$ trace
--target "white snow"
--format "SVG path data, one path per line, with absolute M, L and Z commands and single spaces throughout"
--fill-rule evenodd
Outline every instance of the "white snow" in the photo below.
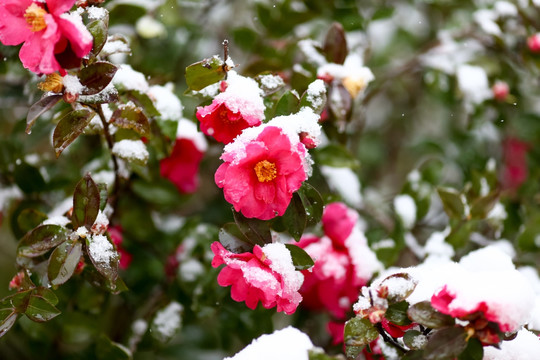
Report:
M 157 312 L 152 324 L 152 329 L 158 332 L 158 336 L 160 336 L 165 339 L 169 339 L 177 332 L 181 325 L 181 314 L 183 310 L 182 305 L 175 301 L 173 301 L 164 308 Z
M 102 266 L 109 267 L 111 261 L 118 256 L 113 246 L 106 236 L 102 235 L 94 235 L 89 238 L 89 254 L 94 261 L 98 263 Z
M 137 161 L 145 163 L 148 160 L 149 154 L 144 143 L 140 140 L 133 140 L 125 139 L 118 142 L 113 145 L 112 153 L 117 156 L 123 159 L 130 161 Z
M 496 36 L 501 36 L 502 32 L 499 26 L 496 22 L 498 16 L 494 11 L 486 9 L 478 9 L 474 14 L 474 20 L 478 23 L 482 30 L 488 34 Z
M 420 56 L 421 61 L 425 66 L 433 68 L 449 74 L 454 74 L 457 67 L 470 61 L 483 51 L 483 47 L 478 41 L 469 39 L 459 43 L 454 40 L 449 31 L 440 31 L 438 34 L 440 45 L 433 48 L 423 55 Z
M 416 214 L 417 208 L 413 198 L 409 195 L 405 194 L 402 194 L 395 197 L 393 202 L 394 204 L 395 211 L 402 221 L 405 228 L 410 230 L 414 226 L 416 219 Z
M 55 217 L 50 217 L 44 221 L 43 220 L 42 225 L 54 225 L 65 226 L 70 223 L 70 221 L 67 217 L 63 216 L 53 216 Z
M 478 66 L 464 65 L 460 65 L 457 69 L 457 76 L 458 86 L 464 97 L 466 104 L 479 104 L 488 99 L 492 98 L 493 94 L 488 81 L 487 75 L 484 69 Z
M 484 347 L 484 355 L 483 360 L 537 360 L 540 353 L 540 338 L 532 332 L 522 328 L 518 333 L 515 339 L 508 341 L 503 341 L 500 346 L 500 349 L 490 346 Z
M 343 167 L 334 167 L 323 165 L 319 167 L 327 182 L 330 188 L 340 194 L 346 203 L 356 208 L 362 207 L 363 199 L 361 192 L 361 186 L 358 178 L 354 171 L 349 168 Z
M 277 89 L 283 86 L 284 86 L 284 82 L 282 78 L 278 75 L 273 75 L 269 74 L 267 75 L 263 75 L 259 77 L 262 86 L 266 89 L 270 91 Z
M 202 133 L 198 131 L 196 124 L 189 120 L 184 118 L 181 118 L 178 124 L 177 133 L 177 139 L 182 138 L 191 140 L 195 145 L 199 151 L 204 152 L 208 149 L 208 145 L 207 141 L 205 137 Z
M 78 77 L 73 75 L 65 75 L 62 79 L 62 80 L 65 90 L 66 93 L 75 94 L 81 94 L 86 88 L 85 86 L 81 84 Z
M 20 189 L 15 185 L 14 185 L 10 187 L 2 187 L 0 184 L 0 211 L 4 210 L 4 208 L 8 206 L 11 201 L 15 199 L 21 198 L 23 195 Z
M 131 66 L 126 64 L 123 64 L 119 66 L 117 71 L 112 81 L 113 84 L 120 89 L 127 90 L 136 90 L 145 93 L 149 91 L 149 86 L 144 74 L 134 70 Z
M 105 19 L 108 15 L 108 12 L 105 8 L 93 6 L 89 6 L 86 10 L 88 15 L 88 18 L 92 20 L 101 20 Z
M 120 39 L 113 36 L 109 36 L 103 48 L 102 47 L 101 55 L 103 56 L 107 56 L 112 54 L 121 53 L 131 53 L 131 50 L 128 44 Z
M 310 39 L 306 39 L 298 42 L 298 46 L 299 48 L 305 56 L 308 62 L 309 62 L 316 66 L 321 66 L 327 63 L 326 58 L 315 48 L 320 46 L 320 44 Z
M 78 41 L 81 43 L 92 43 L 93 39 L 92 36 L 83 23 L 81 16 L 75 12 L 70 13 L 64 13 L 60 15 L 60 19 L 61 18 L 73 24 L 77 30 Z
M 249 345 L 232 357 L 228 357 L 223 360 L 278 360 L 308 360 L 308 350 L 313 349 L 314 346 L 308 336 L 297 329 L 289 326 L 289 327 L 276 331 L 271 334 L 265 334 L 256 339 Z
M 85 238 L 87 237 L 89 233 L 86 227 L 84 226 L 80 226 L 82 227 L 77 228 L 75 232 L 76 232 L 77 236 L 81 238 Z
M 165 25 L 161 22 L 157 20 L 152 16 L 148 15 L 144 15 L 138 19 L 135 25 L 135 29 L 140 36 L 147 39 L 150 39 L 158 37 L 162 37 L 166 36 L 167 31 Z
M 377 272 L 381 271 L 383 267 L 382 263 L 377 258 L 375 254 L 368 245 L 367 240 L 358 223 L 357 223 L 349 236 L 345 241 L 345 245 L 348 249 L 351 260 L 354 266 L 354 270 L 357 277 L 366 281 L 366 282 Z
M 180 101 L 177 96 L 173 92 L 173 85 L 170 83 L 164 86 L 156 85 L 149 87 L 148 95 L 152 100 L 156 108 L 159 112 L 162 119 L 168 120 L 179 121 L 182 117 L 182 113 L 183 107 Z
M 204 274 L 205 270 L 203 265 L 198 260 L 191 258 L 179 264 L 178 273 L 182 280 L 188 282 L 192 282 L 198 279 L 200 275 Z
M 271 262 L 270 268 L 282 276 L 283 284 L 285 291 L 289 293 L 297 292 L 300 288 L 303 282 L 304 278 L 302 273 L 295 270 L 289 250 L 282 243 L 271 243 L 263 246 L 262 249 L 263 252 Z
M 323 81 L 319 79 L 317 79 L 309 85 L 306 91 L 306 98 L 308 102 L 312 104 L 315 109 L 321 109 L 324 105 L 325 97 L 326 93 L 326 89 L 325 85 Z

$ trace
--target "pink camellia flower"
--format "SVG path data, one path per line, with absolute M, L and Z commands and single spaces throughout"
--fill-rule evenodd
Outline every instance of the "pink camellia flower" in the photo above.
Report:
M 530 148 L 530 145 L 523 141 L 512 137 L 505 140 L 503 144 L 504 160 L 502 179 L 503 186 L 505 189 L 516 190 L 527 180 L 528 175 L 527 154 Z
M 92 36 L 84 26 L 79 16 L 66 13 L 74 4 L 76 0 L 3 0 L 0 4 L 0 41 L 5 45 L 16 45 L 24 43 L 20 51 L 19 56 L 24 67 L 37 74 L 48 74 L 68 68 L 79 67 L 81 59 L 91 51 L 93 43 Z
M 200 161 L 202 160 L 204 154 L 197 147 L 192 140 L 179 138 L 176 141 L 172 152 L 170 156 L 160 161 L 160 172 L 161 176 L 167 178 L 174 183 L 180 193 L 192 193 L 196 191 L 199 185 L 199 179 L 198 174 Z
M 260 125 L 264 117 L 264 113 L 265 107 L 261 95 L 261 91 L 254 80 L 237 75 L 233 70 L 228 73 L 228 79 L 225 87 L 223 81 L 221 87 L 226 90 L 215 97 L 211 105 L 197 108 L 196 117 L 201 123 L 200 128 L 203 133 L 213 137 L 218 141 L 226 144 L 231 142 L 237 136 L 246 128 Z
M 241 212 L 245 217 L 266 220 L 283 215 L 290 202 L 293 192 L 297 191 L 307 177 L 304 166 L 306 154 L 305 148 L 300 142 L 292 143 L 290 137 L 279 128 L 274 126 L 266 126 L 254 139 L 247 133 L 241 138 L 225 147 L 224 153 L 220 158 L 225 161 L 217 170 L 215 174 L 215 181 L 219 188 L 223 188 L 225 199 L 233 205 L 236 211 Z
M 298 291 L 302 284 L 303 278 L 302 274 L 294 269 L 290 253 L 284 245 L 279 243 L 268 244 L 262 247 L 255 245 L 252 253 L 247 253 L 236 254 L 228 251 L 218 242 L 214 242 L 211 246 L 214 255 L 212 266 L 217 267 L 223 264 L 227 265 L 220 272 L 217 279 L 220 286 L 231 286 L 231 296 L 233 300 L 240 302 L 244 301 L 250 309 L 255 309 L 259 300 L 265 308 L 272 308 L 277 306 L 277 312 L 294 313 L 302 298 Z
M 540 33 L 536 33 L 528 37 L 527 42 L 528 47 L 531 52 L 535 53 L 539 53 L 540 51 Z
M 124 270 L 128 268 L 132 260 L 132 255 L 123 249 L 121 245 L 123 241 L 122 228 L 121 226 L 113 226 L 108 228 L 108 231 L 115 246 L 120 256 L 119 267 Z
M 509 92 L 509 87 L 507 83 L 503 81 L 496 81 L 492 88 L 493 94 L 493 95 L 496 100 L 501 102 L 506 100 L 508 98 Z
M 321 238 L 311 235 L 305 235 L 297 245 L 302 248 L 315 260 L 315 264 L 311 271 L 304 271 L 305 280 L 301 290 L 304 299 L 304 305 L 308 308 L 316 310 L 324 309 L 332 313 L 336 318 L 343 319 L 346 313 L 357 298 L 360 288 L 365 285 L 374 273 L 382 268 L 374 253 L 368 248 L 367 240 L 357 225 L 358 217 L 357 213 L 342 203 L 332 203 L 325 206 L 322 219 L 324 231 L 326 235 Z

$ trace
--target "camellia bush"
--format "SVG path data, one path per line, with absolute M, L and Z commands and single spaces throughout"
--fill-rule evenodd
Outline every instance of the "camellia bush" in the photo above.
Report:
M 538 359 L 540 352 L 540 152 L 536 146 L 540 141 L 540 1 L 421 1 L 283 0 L 273 1 L 155 0 L 1 0 L 0 5 L 0 284 L 0 359 L 230 359 L 351 360 L 370 359 L 449 360 Z

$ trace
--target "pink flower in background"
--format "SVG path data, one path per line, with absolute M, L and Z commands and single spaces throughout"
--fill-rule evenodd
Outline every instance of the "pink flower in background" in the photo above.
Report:
M 132 255 L 122 248 L 121 244 L 122 244 L 123 240 L 122 227 L 120 226 L 113 226 L 108 228 L 108 231 L 113 242 L 120 256 L 119 267 L 124 270 L 128 268 L 132 260 Z
M 197 108 L 196 117 L 201 123 L 200 128 L 203 133 L 213 137 L 218 141 L 226 144 L 231 142 L 246 128 L 260 125 L 264 117 L 264 112 L 265 108 L 258 85 L 254 80 L 237 75 L 234 71 L 229 71 L 226 86 L 221 86 L 226 90 L 215 97 L 211 105 Z
M 25 68 L 39 74 L 48 74 L 68 68 L 80 67 L 80 59 L 85 56 L 91 51 L 93 43 L 92 36 L 84 26 L 79 16 L 66 13 L 74 4 L 76 0 L 51 0 L 43 1 L 21 0 L 3 0 L 0 4 L 0 41 L 5 45 L 16 45 L 24 43 L 20 51 L 19 56 Z
M 343 319 L 356 299 L 361 288 L 377 270 L 380 270 L 382 266 L 368 246 L 366 238 L 357 227 L 358 216 L 356 212 L 342 203 L 332 203 L 325 206 L 322 221 L 325 234 L 322 238 L 311 235 L 304 236 L 298 244 L 302 248 L 314 259 L 315 263 L 311 271 L 304 271 L 305 280 L 301 290 L 304 300 L 303 304 L 308 308 L 316 310 L 327 310 L 336 318 Z
M 528 175 L 527 154 L 530 147 L 527 143 L 516 138 L 508 138 L 503 142 L 504 161 L 502 178 L 503 185 L 505 189 L 516 190 L 527 180 Z
M 304 161 L 306 154 L 305 147 L 299 142 L 292 144 L 289 137 L 278 127 L 268 126 L 263 129 L 256 138 L 245 142 L 238 140 L 226 147 L 221 159 L 225 161 L 217 170 L 215 174 L 215 181 L 219 188 L 223 188 L 225 199 L 234 206 L 235 210 L 250 218 L 255 218 L 266 220 L 283 215 L 291 200 L 293 192 L 298 190 L 307 176 L 304 166 Z
M 240 302 L 245 301 L 247 306 L 251 309 L 255 309 L 259 300 L 265 308 L 277 307 L 278 312 L 282 311 L 288 314 L 294 313 L 302 298 L 298 290 L 302 284 L 303 277 L 300 272 L 295 271 L 289 251 L 283 244 L 276 243 L 268 244 L 263 247 L 255 245 L 252 253 L 247 253 L 236 254 L 228 251 L 218 242 L 214 242 L 211 246 L 214 255 L 212 266 L 217 267 L 223 264 L 227 265 L 220 272 L 217 279 L 220 286 L 231 286 L 231 296 L 233 300 Z
M 173 183 L 174 183 L 180 193 L 192 193 L 196 191 L 199 185 L 199 178 L 198 174 L 199 170 L 199 166 L 204 154 L 191 139 L 183 138 L 178 138 L 175 143 L 173 150 L 170 156 L 161 160 L 160 163 L 160 172 L 161 176 L 167 178 Z

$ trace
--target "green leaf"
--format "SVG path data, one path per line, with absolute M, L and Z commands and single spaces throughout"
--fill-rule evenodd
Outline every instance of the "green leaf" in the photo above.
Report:
M 25 233 L 35 228 L 41 224 L 41 223 L 47 219 L 47 215 L 46 215 L 38 210 L 34 209 L 28 208 L 21 211 L 17 218 L 17 223 L 20 229 Z
M 288 91 L 284 93 L 276 105 L 274 115 L 275 117 L 283 115 L 289 115 L 298 111 L 299 107 L 300 100 L 294 92 Z
M 409 305 L 407 301 L 402 301 L 389 305 L 389 306 L 385 314 L 386 319 L 392 323 L 398 325 L 403 326 L 411 324 L 411 320 L 407 317 L 407 312 Z
M 326 103 L 327 99 L 326 94 L 326 88 L 322 80 L 316 80 L 316 82 L 311 83 L 308 88 L 304 93 L 301 99 L 299 108 L 307 107 L 311 108 L 314 113 L 320 114 L 324 110 Z
M 282 217 L 283 224 L 290 235 L 297 241 L 299 241 L 306 227 L 307 223 L 307 214 L 300 196 L 298 193 L 294 193 L 290 203 Z
M 107 204 L 108 198 L 108 191 L 107 184 L 103 183 L 99 183 L 97 184 L 99 191 L 100 197 L 100 201 L 99 210 L 103 211 L 105 208 Z
M 474 200 L 471 206 L 471 217 L 474 219 L 485 219 L 489 213 L 494 207 L 497 203 L 499 198 L 500 192 L 499 190 L 496 190 L 483 197 L 478 198 Z
M 13 310 L 9 310 L 11 311 L 0 311 L 0 338 L 6 334 L 15 323 L 18 317 L 18 314 Z
M 33 321 L 38 322 L 45 322 L 50 320 L 57 316 L 61 313 L 54 305 L 45 298 L 40 296 L 31 295 L 29 301 L 28 305 L 24 313 L 27 317 Z
M 46 189 L 46 184 L 44 179 L 39 170 L 39 169 L 24 162 L 15 167 L 14 176 L 14 180 L 17 185 L 24 193 L 28 194 L 41 192 Z
M 92 54 L 97 55 L 100 53 L 107 40 L 108 32 L 108 28 L 106 23 L 102 20 L 96 20 L 87 25 L 88 32 L 89 31 L 93 38 L 93 43 Z
M 128 97 L 132 100 L 142 108 L 143 108 L 146 115 L 150 117 L 156 117 L 161 115 L 159 111 L 156 108 L 153 102 L 148 95 L 139 91 L 135 90 L 131 90 L 127 92 Z
M 424 350 L 424 355 L 426 360 L 450 360 L 454 359 L 462 353 L 467 346 L 467 334 L 464 328 L 460 327 L 449 327 L 447 328 L 443 328 L 435 332 L 430 338 Z
M 307 226 L 314 226 L 320 222 L 322 217 L 324 206 L 324 201 L 321 195 L 313 186 L 306 182 L 304 182 L 302 186 L 297 193 L 300 197 L 304 206 L 307 217 Z
M 138 179 L 133 181 L 132 186 L 134 193 L 151 204 L 155 204 L 160 206 L 169 207 L 177 205 L 181 200 L 181 198 L 177 188 L 171 182 L 166 179 L 157 179 L 151 182 Z
M 347 167 L 353 169 L 359 168 L 359 162 L 346 148 L 341 145 L 335 144 L 330 144 L 324 147 L 315 149 L 314 154 L 316 160 L 315 162 L 320 165 L 325 165 L 333 167 Z
M 375 327 L 370 323 L 368 319 L 355 317 L 346 322 L 344 333 L 344 342 L 346 350 L 347 359 L 354 360 L 365 346 L 379 337 L 379 334 Z
M 307 252 L 298 246 L 293 244 L 284 244 L 291 254 L 292 260 L 296 270 L 305 270 L 311 268 L 314 264 L 314 262 Z
M 106 335 L 102 334 L 97 342 L 96 352 L 98 360 L 128 360 L 132 359 L 132 355 L 130 350 L 121 344 L 111 341 Z
M 98 215 L 100 206 L 100 190 L 89 174 L 86 174 L 79 182 L 76 186 L 73 197 L 73 210 L 72 221 L 74 230 L 78 229 L 79 227 L 84 226 L 89 230 L 90 230 Z
M 118 270 L 119 256 L 112 243 L 108 237 L 102 237 L 94 236 L 86 239 L 87 249 L 87 253 L 97 271 L 106 278 L 109 284 L 114 284 L 118 276 Z M 108 246 L 105 242 L 109 242 Z
M 56 156 L 57 157 L 79 136 L 90 122 L 96 113 L 87 109 L 73 110 L 67 114 L 62 118 L 61 118 L 54 131 L 53 136 L 53 143 Z
M 465 208 L 463 202 L 461 198 L 461 194 L 455 189 L 442 187 L 438 187 L 437 190 L 443 204 L 444 209 L 448 216 L 452 219 L 462 219 L 465 214 Z
M 226 223 L 219 231 L 218 237 L 221 244 L 229 251 L 235 253 L 239 253 L 248 252 L 252 250 L 254 244 L 250 242 L 240 230 L 236 223 Z
M 124 105 L 120 105 L 112 114 L 110 122 L 121 128 L 133 130 L 142 136 L 148 137 L 150 134 L 150 124 L 147 117 L 144 113 L 142 108 L 135 106 L 131 103 L 129 103 Z
M 326 36 L 323 48 L 326 58 L 329 62 L 339 64 L 343 64 L 348 53 L 347 43 L 343 26 L 338 22 L 333 23 Z
M 254 218 L 247 218 L 238 212 L 233 209 L 233 214 L 235 222 L 240 230 L 251 243 L 256 244 L 262 246 L 272 242 L 272 238 L 269 225 L 266 221 L 261 220 Z
M 371 20 L 373 21 L 387 18 L 391 17 L 394 13 L 395 8 L 393 7 L 387 7 L 381 6 L 381 7 L 377 9 L 373 15 Z
M 66 229 L 57 225 L 41 225 L 25 235 L 19 244 L 17 250 L 18 256 L 29 257 L 36 257 L 42 255 L 67 240 L 67 236 Z
M 434 309 L 429 301 L 423 301 L 410 306 L 407 312 L 408 317 L 413 321 L 424 326 L 428 328 L 437 329 L 453 325 L 456 321 L 451 316 L 441 313 Z
M 118 68 L 110 62 L 99 61 L 81 69 L 78 75 L 80 82 L 85 88 L 82 93 L 84 95 L 93 95 L 98 93 L 104 89 L 112 80 Z
M 470 221 L 466 222 L 467 221 L 459 221 L 456 225 L 452 226 L 452 230 L 445 240 L 450 244 L 456 249 L 464 246 L 468 243 L 471 233 L 473 229 L 474 223 Z
M 20 291 L 4 299 L 4 301 L 9 301 L 9 302 L 18 314 L 19 313 L 24 313 L 26 310 L 31 295 L 33 291 L 33 289 L 27 289 L 29 290 Z
M 458 360 L 482 360 L 484 355 L 482 343 L 477 339 L 475 338 L 470 338 L 465 349 L 458 357 Z
M 26 129 L 26 133 L 29 134 L 31 133 L 31 129 L 37 119 L 44 113 L 49 110 L 55 105 L 62 99 L 62 95 L 49 95 L 43 97 L 38 101 L 31 106 L 27 115 L 26 121 L 27 125 Z
M 52 253 L 49 259 L 48 266 L 48 277 L 51 284 L 55 286 L 61 285 L 71 278 L 80 260 L 83 253 L 82 250 L 82 245 L 79 241 L 75 243 L 71 242 L 65 242 L 58 246 Z
M 90 33 L 93 39 L 92 54 L 97 55 L 101 52 L 101 50 L 107 41 L 108 28 L 106 23 L 102 20 L 96 20 L 88 24 L 87 28 Z
M 185 77 L 189 89 L 197 91 L 201 90 L 207 86 L 217 82 L 225 77 L 225 72 L 223 68 L 224 62 L 217 56 L 205 59 L 204 60 L 190 65 L 186 68 Z
M 47 288 L 43 287 L 39 287 L 34 289 L 34 296 L 42 297 L 43 298 L 47 301 L 53 305 L 57 305 L 59 300 L 55 293 L 51 290 Z
M 338 360 L 343 358 L 340 356 L 336 356 L 336 357 L 325 354 L 323 350 L 319 348 L 309 349 L 308 352 L 309 360 Z
M 427 340 L 426 336 L 421 333 L 420 331 L 414 330 L 409 330 L 403 335 L 403 340 L 406 346 L 413 350 L 418 350 L 422 349 L 425 345 L 427 341 Z

